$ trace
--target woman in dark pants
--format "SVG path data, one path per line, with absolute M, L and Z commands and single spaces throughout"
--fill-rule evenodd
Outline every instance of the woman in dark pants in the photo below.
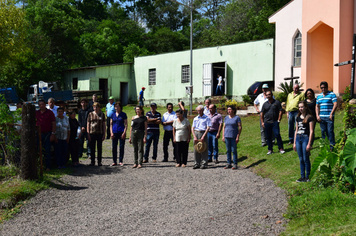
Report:
M 70 135 L 68 147 L 72 162 L 75 168 L 79 166 L 79 159 L 78 155 L 79 145 L 79 136 L 81 135 L 79 131 L 79 135 L 78 133 L 78 127 L 80 132 L 80 127 L 79 123 L 76 118 L 76 114 L 75 111 L 70 110 L 66 113 L 69 115 Z
M 105 139 L 106 127 L 105 113 L 101 112 L 100 105 L 97 101 L 93 105 L 93 107 L 94 111 L 89 113 L 87 120 L 87 125 L 88 139 L 90 143 L 91 149 L 91 162 L 90 166 L 94 166 L 95 164 L 95 147 L 97 143 L 97 146 L 98 166 L 102 166 L 102 143 Z
M 126 136 L 127 126 L 127 117 L 126 113 L 122 112 L 122 106 L 121 102 L 117 102 L 115 105 L 115 110 L 116 112 L 112 114 L 110 121 L 110 130 L 112 142 L 113 164 L 110 166 L 114 166 L 117 165 L 117 149 L 119 140 L 120 140 L 120 144 L 119 165 L 123 167 L 124 148 Z
M 187 161 L 189 144 L 191 137 L 191 129 L 189 120 L 186 118 L 184 118 L 184 111 L 180 109 L 179 108 L 176 112 L 177 119 L 173 121 L 172 127 L 173 125 L 173 140 L 176 146 L 175 151 L 176 149 L 176 163 L 177 161 L 176 167 L 180 167 L 180 166 L 184 167 L 187 165 Z
M 143 108 L 140 106 L 136 106 L 135 108 L 136 116 L 132 117 L 131 125 L 129 142 L 133 144 L 134 148 L 134 164 L 131 168 L 140 168 L 142 167 L 144 147 L 144 143 L 146 143 L 147 131 L 147 118 L 144 114 Z

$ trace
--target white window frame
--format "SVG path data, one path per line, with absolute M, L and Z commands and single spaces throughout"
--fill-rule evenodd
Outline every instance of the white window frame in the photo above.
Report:
M 181 83 L 189 83 L 190 81 L 190 65 L 182 65 L 181 70 Z
M 294 38 L 294 42 L 293 59 L 293 66 L 296 67 L 300 67 L 301 65 L 302 47 L 302 34 L 298 31 Z

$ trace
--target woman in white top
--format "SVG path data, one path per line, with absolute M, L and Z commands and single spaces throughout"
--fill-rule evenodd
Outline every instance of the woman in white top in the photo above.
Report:
M 175 119 L 172 125 L 173 127 L 173 139 L 175 144 L 176 156 L 176 163 L 177 161 L 176 167 L 180 167 L 180 166 L 184 167 L 187 165 L 187 161 L 189 144 L 191 136 L 191 129 L 189 120 L 186 118 L 184 118 L 184 114 L 183 110 L 179 109 L 176 112 L 177 119 Z
M 67 159 L 67 154 L 68 146 L 70 135 L 70 131 L 69 120 L 67 116 L 64 116 L 64 110 L 62 107 L 58 107 L 57 112 L 56 123 L 55 144 L 55 149 L 56 163 L 59 169 L 61 168 L 65 168 L 65 166 Z

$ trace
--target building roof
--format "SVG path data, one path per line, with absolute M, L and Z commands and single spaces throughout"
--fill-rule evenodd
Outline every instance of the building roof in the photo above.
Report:
M 88 69 L 94 69 L 100 67 L 113 66 L 120 65 L 133 64 L 133 62 L 128 62 L 130 63 L 123 63 L 109 64 L 103 65 L 91 66 L 76 68 L 68 69 L 64 71 L 67 71 L 81 70 Z
M 268 19 L 272 18 L 272 17 L 278 13 L 287 6 L 295 0 L 292 0 L 290 1 L 281 8 L 275 12 L 270 16 L 269 17 Z M 269 23 L 273 23 L 275 22 L 271 22 Z

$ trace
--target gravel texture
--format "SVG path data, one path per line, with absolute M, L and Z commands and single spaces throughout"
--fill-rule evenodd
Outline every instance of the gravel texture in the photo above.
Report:
M 74 170 L 73 174 L 65 176 L 56 183 L 56 188 L 45 190 L 40 192 L 23 206 L 20 213 L 0 226 L 0 235 L 277 235 L 284 231 L 284 227 L 287 222 L 282 216 L 287 207 L 287 202 L 285 192 L 274 185 L 272 180 L 260 177 L 253 173 L 249 169 L 227 170 L 223 168 L 226 164 L 226 155 L 220 155 L 220 164 L 216 165 L 209 162 L 209 168 L 193 170 L 193 153 L 189 153 L 187 168 L 176 168 L 171 155 L 169 162 L 163 163 L 162 141 L 159 145 L 159 158 L 157 163 L 148 162 L 142 169 L 132 169 L 133 159 L 133 148 L 127 141 L 125 149 L 124 167 L 109 167 L 112 162 L 111 154 L 111 141 L 107 140 L 104 143 L 104 158 L 102 167 L 89 167 L 90 160 L 82 161 L 85 165 Z

